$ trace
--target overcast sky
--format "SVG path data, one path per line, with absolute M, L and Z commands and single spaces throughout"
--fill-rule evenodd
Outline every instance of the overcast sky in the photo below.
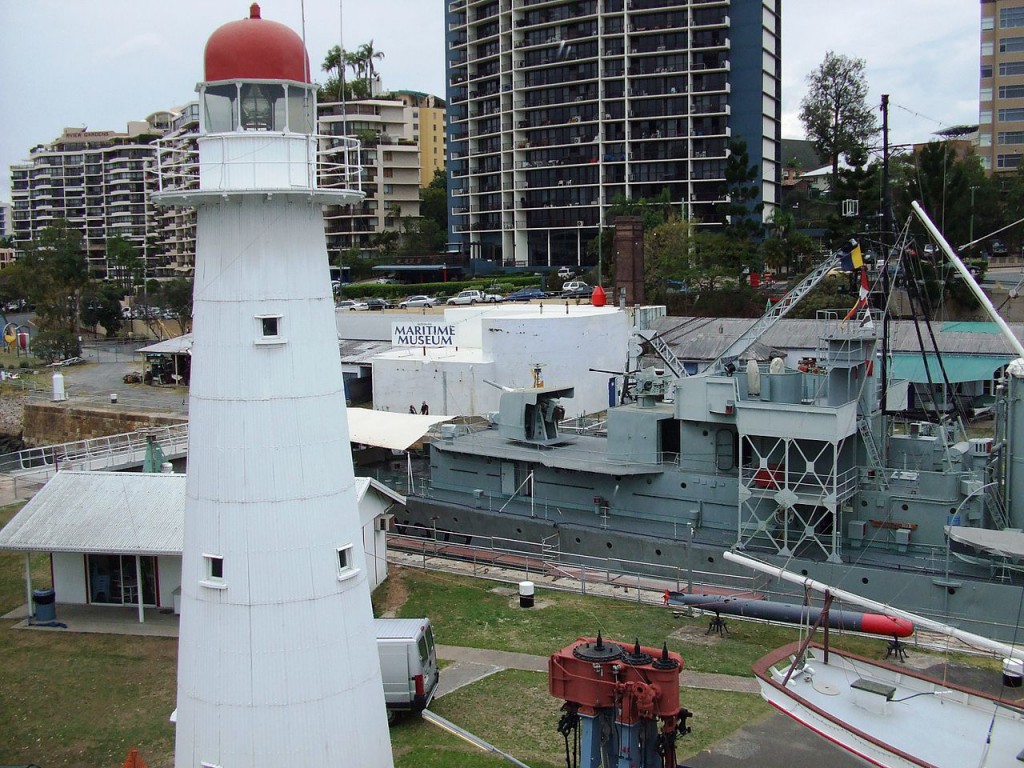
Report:
M 237 0 L 0 0 L 0 106 L 3 116 L 0 137 L 0 200 L 9 200 L 9 165 L 25 159 L 34 145 L 54 140 L 65 126 L 124 131 L 127 122 L 189 101 L 202 74 L 202 51 L 208 36 L 222 23 L 248 15 L 248 2 Z M 832 0 L 783 0 L 783 136 L 803 136 L 797 115 L 807 73 L 816 68 L 828 50 L 866 59 L 872 104 L 884 93 L 890 93 L 892 142 L 925 141 L 940 127 L 977 121 L 979 3 L 975 0 L 858 0 L 857 4 Z M 326 79 L 318 70 L 327 50 L 341 38 L 350 50 L 369 40 L 386 56 L 378 65 L 385 88 L 415 90 L 444 95 L 443 0 L 305 0 L 305 34 L 315 79 Z M 262 17 L 284 23 L 302 33 L 302 0 L 262 0 Z

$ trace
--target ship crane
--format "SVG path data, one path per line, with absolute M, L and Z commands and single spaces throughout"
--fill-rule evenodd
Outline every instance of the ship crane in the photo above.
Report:
M 709 366 L 709 370 L 716 372 L 726 370 L 728 365 L 734 365 L 736 360 L 766 333 L 827 276 L 829 272 L 840 265 L 841 258 L 839 252 L 834 252 L 794 287 L 781 299 L 769 308 L 767 312 L 726 348 Z
M 839 266 L 841 262 L 840 252 L 834 252 L 794 287 L 781 299 L 770 307 L 767 312 L 725 349 L 709 366 L 707 370 L 721 373 L 765 334 L 827 276 L 829 272 Z M 662 336 L 652 329 L 641 329 L 636 334 L 649 343 L 655 352 L 664 362 L 667 369 L 679 380 L 689 375 L 684 365 L 676 356 L 669 345 Z

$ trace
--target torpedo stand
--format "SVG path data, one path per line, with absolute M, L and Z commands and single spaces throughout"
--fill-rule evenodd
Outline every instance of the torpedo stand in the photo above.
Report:
M 677 736 L 690 732 L 685 720 L 693 714 L 679 705 L 679 678 L 684 659 L 678 654 L 669 652 L 665 646 L 660 650 L 640 646 L 638 640 L 629 651 L 622 644 L 603 640 L 599 632 L 597 638 L 582 638 L 549 657 L 549 693 L 565 702 L 559 728 L 566 740 L 566 764 L 568 768 L 634 768 L 639 765 L 655 768 L 676 768 L 675 743 Z

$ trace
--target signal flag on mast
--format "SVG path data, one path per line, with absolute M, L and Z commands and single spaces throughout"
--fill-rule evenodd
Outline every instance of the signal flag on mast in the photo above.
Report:
M 860 271 L 861 276 L 858 300 L 848 313 L 844 318 L 843 323 L 845 323 L 855 316 L 858 311 L 867 307 L 869 294 L 869 287 L 867 275 L 863 266 Z

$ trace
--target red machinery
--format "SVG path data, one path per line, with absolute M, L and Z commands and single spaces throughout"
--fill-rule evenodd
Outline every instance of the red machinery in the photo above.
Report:
M 677 736 L 687 733 L 686 719 L 693 714 L 679 705 L 679 677 L 684 661 L 677 653 L 640 646 L 638 640 L 630 651 L 622 644 L 603 640 L 599 632 L 597 638 L 582 638 L 549 657 L 549 693 L 565 702 L 559 728 L 566 740 L 566 764 L 568 768 L 676 768 L 675 743 Z

